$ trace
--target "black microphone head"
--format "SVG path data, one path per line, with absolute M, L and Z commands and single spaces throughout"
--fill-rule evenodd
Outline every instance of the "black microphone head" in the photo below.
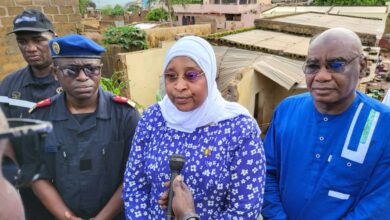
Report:
M 170 157 L 169 164 L 171 172 L 173 171 L 177 171 L 179 174 L 185 163 L 185 157 L 183 155 L 173 154 Z

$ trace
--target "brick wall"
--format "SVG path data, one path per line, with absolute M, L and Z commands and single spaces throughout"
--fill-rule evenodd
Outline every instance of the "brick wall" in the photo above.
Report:
M 16 42 L 14 34 L 6 35 L 12 28 L 12 22 L 15 16 L 20 13 L 25 9 L 32 8 L 39 10 L 45 13 L 53 23 L 56 32 L 59 36 L 71 33 L 77 33 L 80 25 L 81 16 L 79 12 L 79 0 L 1 0 L 0 3 L 0 81 L 8 74 L 26 65 L 26 63 L 20 53 Z

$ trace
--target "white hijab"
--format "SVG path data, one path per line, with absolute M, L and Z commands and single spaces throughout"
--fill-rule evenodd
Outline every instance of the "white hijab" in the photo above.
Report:
M 221 95 L 217 87 L 216 80 L 216 76 L 217 70 L 215 54 L 210 44 L 205 40 L 199 37 L 193 36 L 188 36 L 182 38 L 171 47 L 167 53 L 163 68 L 164 71 L 172 59 L 179 56 L 186 56 L 191 58 L 204 71 L 207 82 L 208 96 L 201 106 L 191 111 L 185 112 L 178 110 L 168 97 L 166 94 L 163 99 L 163 100 L 158 103 L 161 108 L 162 114 L 167 123 L 167 126 L 174 129 L 185 132 L 190 133 L 194 132 L 196 128 L 204 126 L 213 123 L 217 123 L 224 120 L 233 118 L 239 115 L 246 115 L 252 117 L 247 109 L 246 109 L 237 103 L 226 101 Z

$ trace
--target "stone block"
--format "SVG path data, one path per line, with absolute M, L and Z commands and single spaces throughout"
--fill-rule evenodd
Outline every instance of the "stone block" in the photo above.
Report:
M 6 16 L 7 12 L 5 8 L 0 8 L 0 17 Z
M 7 49 L 6 47 L 1 47 L 0 49 L 0 53 L 3 58 L 6 58 L 6 56 L 4 56 L 5 53 Z
M 54 15 L 54 22 L 69 22 L 69 20 L 67 15 Z
M 77 7 L 77 9 L 74 10 L 75 9 L 71 6 L 61 6 L 59 7 L 60 11 L 60 14 L 74 14 L 75 12 L 75 10 L 77 10 L 77 12 L 79 12 Z
M 62 25 L 62 30 L 63 32 L 67 32 L 72 33 L 77 32 L 77 24 L 75 23 L 66 23 Z
M 0 36 L 4 36 L 0 38 L 0 50 L 7 47 L 12 46 L 16 46 L 16 44 L 15 35 L 7 35 L 7 32 L 5 30 L 1 30 L 0 32 Z M 0 53 L 0 57 L 2 54 L 4 53 Z
M 69 6 L 73 6 L 77 8 L 79 7 L 79 0 L 67 0 L 67 4 L 65 5 Z
M 29 9 L 34 9 L 42 12 L 43 10 L 42 11 L 42 6 L 28 6 Z
M 33 1 L 33 5 L 46 6 L 50 5 L 50 0 L 31 0 Z
M 46 14 L 57 14 L 59 13 L 58 8 L 59 7 L 53 6 L 46 6 L 48 7 L 43 7 L 43 12 Z
M 24 7 L 8 7 L 8 15 L 13 17 L 14 16 L 21 13 L 24 9 Z
M 8 7 L 13 6 L 15 6 L 15 2 L 12 0 L 2 0 L 1 3 L 2 1 L 1 5 L 4 6 Z
M 69 16 L 69 22 L 80 22 L 81 20 L 81 16 L 78 12 L 78 14 L 74 14 Z
M 46 14 L 47 18 L 48 17 L 50 21 L 54 22 L 54 15 L 50 15 Z
M 16 5 L 19 5 L 28 6 L 32 5 L 32 0 L 15 0 Z
M 2 25 L 6 28 L 13 25 L 13 22 L 14 18 L 12 17 L 2 17 L 4 18 L 0 18 L 1 22 Z
M 70 0 L 51 0 L 52 5 L 70 5 L 66 3 Z
M 6 34 L 12 31 L 13 30 L 13 26 L 11 24 L 10 26 L 6 26 L 4 29 L 6 32 Z

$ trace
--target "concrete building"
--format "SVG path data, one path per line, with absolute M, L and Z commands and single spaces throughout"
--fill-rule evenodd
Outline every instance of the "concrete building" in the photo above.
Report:
M 177 5 L 172 6 L 177 16 L 176 20 L 178 25 L 184 25 L 201 23 L 206 22 L 210 22 L 215 23 L 216 29 L 229 30 L 246 27 L 250 27 L 254 26 L 254 20 L 259 17 L 261 11 L 265 10 L 271 7 L 271 0 L 206 0 L 201 4 Z

